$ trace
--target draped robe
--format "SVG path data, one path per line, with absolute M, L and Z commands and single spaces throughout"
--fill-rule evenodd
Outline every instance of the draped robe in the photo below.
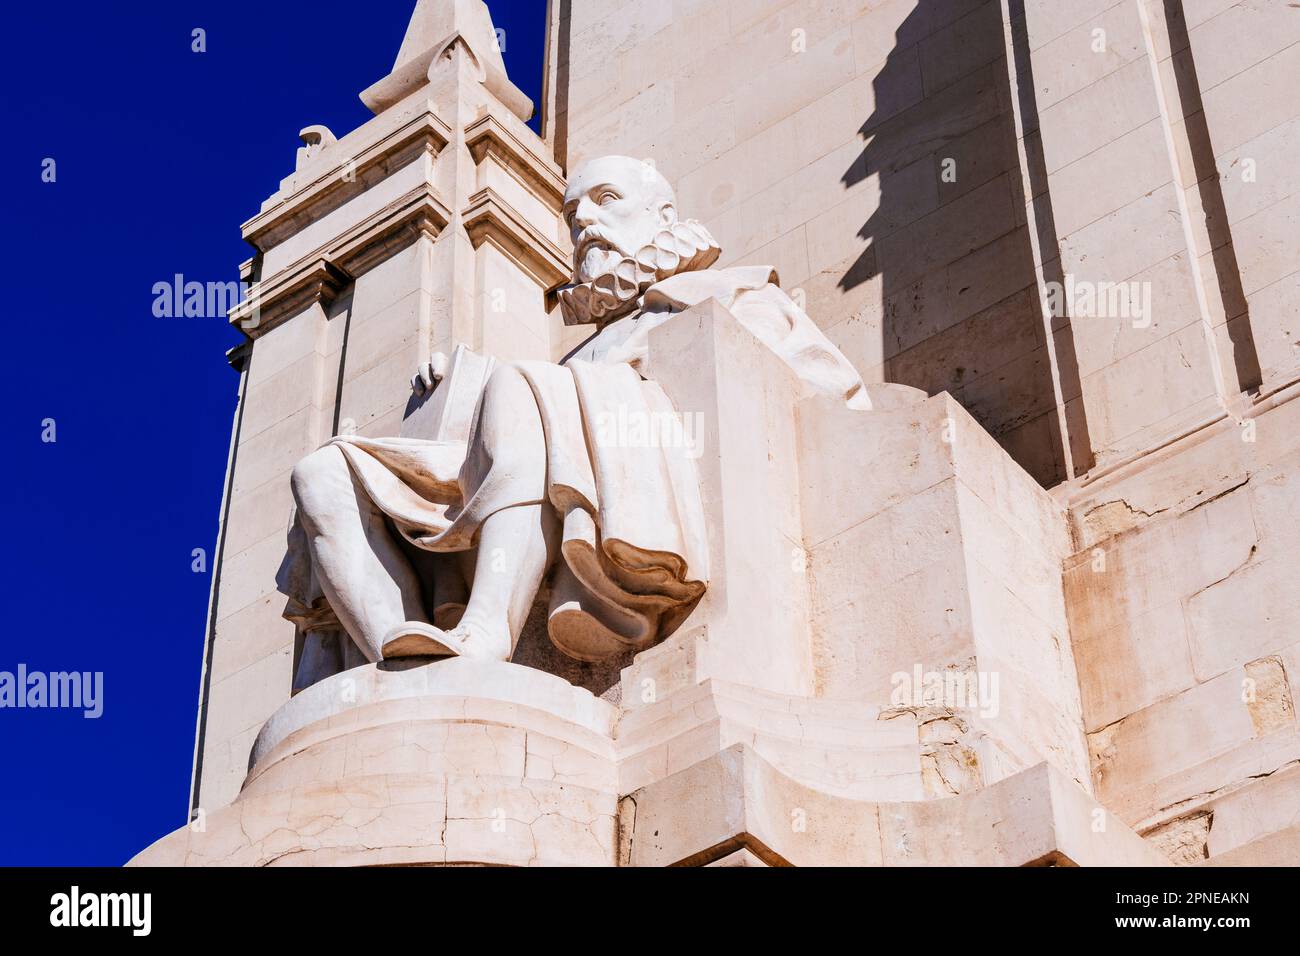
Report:
M 774 284 L 775 274 L 768 266 L 682 273 L 654 284 L 642 297 L 640 311 L 610 324 L 559 365 L 535 360 L 497 366 L 480 397 L 467 443 L 399 438 L 334 437 L 358 483 L 403 539 L 424 552 L 450 553 L 474 550 L 482 523 L 502 508 L 544 503 L 555 510 L 563 530 L 553 580 L 547 632 L 562 651 L 581 660 L 600 660 L 623 651 L 646 648 L 675 628 L 703 594 L 708 581 L 708 544 L 693 448 L 687 442 L 654 440 L 685 434 L 685 430 L 657 427 L 677 413 L 659 385 L 640 376 L 649 330 L 674 314 L 710 298 L 718 298 L 756 337 L 786 361 L 812 390 L 840 395 L 850 402 L 865 399 L 857 373 L 800 309 Z M 311 570 L 307 539 L 297 524 L 290 537 L 287 616 L 300 620 L 323 601 Z M 610 421 L 649 423 L 634 441 L 620 430 L 610 436 Z M 455 573 L 452 563 L 441 563 L 438 573 Z

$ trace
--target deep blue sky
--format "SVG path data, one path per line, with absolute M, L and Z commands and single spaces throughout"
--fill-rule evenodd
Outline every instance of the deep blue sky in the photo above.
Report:
M 341 136 L 369 118 L 356 94 L 388 73 L 415 0 L 242 0 L 8 4 L 0 50 L 3 85 L 3 253 L 8 266 L 2 407 L 6 445 L 0 670 L 104 671 L 104 715 L 89 721 L 78 711 L 0 709 L 0 864 L 120 864 L 149 843 L 185 822 L 210 575 L 191 572 L 192 549 L 214 547 L 237 380 L 223 356 L 240 338 L 219 318 L 154 318 L 152 285 L 180 273 L 200 281 L 229 281 L 250 252 L 237 229 L 293 168 L 298 129 L 321 122 Z M 506 62 L 512 78 L 536 103 L 540 95 L 545 0 L 488 0 L 497 26 L 507 31 Z M 191 30 L 207 31 L 207 53 L 191 52 Z M 57 182 L 41 182 L 42 160 L 56 159 Z M 43 444 L 41 422 L 55 419 L 57 442 Z

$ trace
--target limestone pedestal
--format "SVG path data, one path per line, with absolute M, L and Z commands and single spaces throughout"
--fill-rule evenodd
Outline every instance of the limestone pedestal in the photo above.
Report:
M 712 681 L 680 687 L 657 704 L 629 712 L 551 675 L 517 665 L 447 659 L 398 670 L 370 664 L 327 679 L 294 697 L 262 729 L 246 784 L 237 802 L 174 832 L 138 855 L 131 865 L 169 866 L 580 865 L 1006 865 L 1045 864 L 1150 865 L 1163 862 L 1157 853 L 1051 766 L 1043 763 L 981 791 L 940 800 L 921 799 L 917 729 L 842 704 L 776 695 Z
M 164 838 L 132 862 L 149 865 L 413 865 L 468 863 L 495 865 L 612 865 L 615 860 L 618 791 L 613 736 L 618 708 L 554 676 L 523 666 L 452 658 L 401 670 L 370 664 L 333 676 L 298 694 L 265 724 L 255 744 L 252 767 L 238 801 Z

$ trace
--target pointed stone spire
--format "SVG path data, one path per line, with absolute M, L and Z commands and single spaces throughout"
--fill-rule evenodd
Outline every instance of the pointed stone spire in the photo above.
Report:
M 495 41 L 495 31 L 489 10 L 483 0 L 418 0 L 394 64 L 394 71 L 408 61 L 416 58 L 455 33 L 461 34 L 482 59 L 492 59 L 502 73 L 506 73 L 503 59 Z
M 445 62 L 454 62 L 454 54 L 463 54 L 469 61 L 475 78 L 513 112 L 525 121 L 531 117 L 534 104 L 508 78 L 496 33 L 487 4 L 482 0 L 418 0 L 392 70 L 389 75 L 362 93 L 360 98 L 374 113 L 378 114 L 429 82 Z

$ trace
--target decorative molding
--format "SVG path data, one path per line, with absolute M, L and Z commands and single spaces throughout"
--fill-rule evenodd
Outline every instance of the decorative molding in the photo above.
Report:
M 234 371 L 242 373 L 246 370 L 248 360 L 251 356 L 252 340 L 247 338 L 237 345 L 226 351 L 227 362 Z
M 545 291 L 569 280 L 571 272 L 568 259 L 557 244 L 548 239 L 490 188 L 485 188 L 472 195 L 462 217 L 465 230 L 476 250 L 485 241 L 490 242 L 534 279 Z
M 331 244 L 329 258 L 352 277 L 360 275 L 423 236 L 435 239 L 451 221 L 451 213 L 434 194 L 431 184 L 426 183 L 404 195 L 346 232 Z
M 394 168 L 401 168 L 425 152 L 436 158 L 453 136 L 451 129 L 430 110 L 426 109 L 415 118 L 366 147 L 356 157 L 347 157 L 335 163 L 308 184 L 295 191 L 282 202 L 250 219 L 241 228 L 243 238 L 263 253 L 299 231 L 308 223 L 341 206 L 373 185 L 371 181 L 386 178 Z
M 236 325 L 251 338 L 258 337 L 288 318 L 301 312 L 318 302 L 323 306 L 328 306 L 348 282 L 348 276 L 325 258 L 317 258 L 290 272 L 283 273 L 272 283 L 265 285 L 258 283 L 252 286 L 248 297 L 228 312 L 229 323 Z
M 490 153 L 498 163 L 558 216 L 562 208 L 566 183 L 558 166 L 536 152 L 518 138 L 495 117 L 489 113 L 465 128 L 465 142 L 476 164 L 480 166 Z
M 254 284 L 249 298 L 230 311 L 228 319 L 252 337 L 261 335 L 287 317 L 301 311 L 316 300 L 327 306 L 344 285 L 424 235 L 435 239 L 450 222 L 451 214 L 433 193 L 431 184 L 426 183 L 399 198 L 354 226 L 338 238 L 278 272 L 269 282 Z
M 298 148 L 296 158 L 295 171 L 299 171 L 310 164 L 321 151 L 337 142 L 337 138 L 326 126 L 318 124 L 306 127 L 300 131 L 299 136 L 304 146 Z

